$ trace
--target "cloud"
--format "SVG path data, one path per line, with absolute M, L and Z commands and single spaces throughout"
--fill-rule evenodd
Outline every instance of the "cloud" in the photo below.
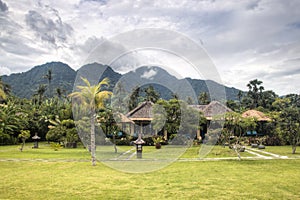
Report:
M 0 12 L 7 12 L 8 10 L 8 6 L 5 4 L 7 3 L 5 3 L 0 0 Z
M 46 41 L 55 45 L 58 45 L 60 41 L 61 42 L 66 42 L 68 37 L 72 35 L 73 30 L 71 26 L 65 23 L 63 23 L 56 10 L 50 10 L 54 12 L 54 14 L 50 17 L 54 17 L 52 19 L 48 17 L 41 16 L 43 15 L 38 12 L 33 10 L 30 10 L 26 16 L 26 23 L 36 34 L 41 40 Z
M 143 78 L 147 79 L 152 80 L 157 73 L 157 72 L 154 68 L 150 68 L 150 69 L 144 72 L 141 76 L 141 78 Z
M 197 1 L 185 0 L 164 1 L 156 0 L 152 1 L 100 0 L 80 0 L 53 2 L 55 1 L 24 1 L 10 0 L 7 4 L 0 0 L 0 27 L 1 31 L 0 40 L 1 65 L 15 71 L 15 66 L 19 66 L 23 70 L 37 64 L 54 60 L 59 60 L 67 63 L 73 67 L 77 67 L 89 56 L 89 52 L 101 42 L 123 32 L 141 28 L 158 28 L 174 30 L 184 34 L 204 47 L 214 62 L 223 80 L 228 85 L 244 89 L 249 80 L 256 78 L 263 79 L 266 88 L 269 86 L 277 92 L 284 93 L 292 90 L 284 86 L 289 78 L 293 81 L 293 85 L 299 85 L 300 81 L 294 77 L 298 77 L 297 62 L 291 60 L 299 58 L 300 48 L 300 28 L 299 23 L 300 14 L 299 10 L 300 4 L 298 0 L 283 1 L 279 0 L 271 0 L 218 1 L 210 0 Z M 169 62 L 169 68 L 175 68 L 176 62 Z M 191 74 L 189 70 L 181 70 L 182 75 Z M 124 64 L 122 69 L 131 69 Z
M 5 67 L 0 67 L 0 77 L 1 75 L 10 74 L 11 72 L 11 70 L 9 68 Z

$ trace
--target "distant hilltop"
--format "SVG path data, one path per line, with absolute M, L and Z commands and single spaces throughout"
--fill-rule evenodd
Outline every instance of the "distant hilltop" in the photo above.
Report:
M 77 75 L 78 71 L 76 71 L 66 64 L 61 62 L 50 62 L 45 64 L 36 66 L 25 72 L 2 76 L 2 81 L 10 85 L 13 96 L 14 95 L 21 98 L 31 98 L 36 93 L 39 86 L 45 84 L 47 87 L 50 81 L 45 77 L 51 69 L 51 79 L 50 86 L 45 94 L 47 96 L 52 96 L 56 95 L 58 89 L 64 94 L 66 95 L 72 92 L 75 79 Z M 147 81 L 151 78 L 151 82 L 158 83 L 162 79 L 171 85 L 175 85 L 180 91 L 180 93 L 185 94 L 185 84 L 189 84 L 194 91 L 196 95 L 198 95 L 203 92 L 209 93 L 208 88 L 212 88 L 215 91 L 225 89 L 226 97 L 227 100 L 237 100 L 239 91 L 241 91 L 232 87 L 228 87 L 211 80 L 205 80 L 186 78 L 182 79 L 178 79 L 170 74 L 162 68 L 155 66 L 146 66 L 122 75 L 114 71 L 111 67 L 97 63 L 92 63 L 83 66 L 79 71 L 86 70 L 95 72 L 94 74 L 101 74 L 96 71 L 98 70 L 102 71 L 99 81 L 106 77 L 110 78 L 110 86 L 109 90 L 112 90 L 120 78 L 125 79 L 125 78 L 130 79 L 132 76 L 136 83 L 140 83 L 138 86 L 146 87 L 148 85 Z M 169 89 L 162 85 L 156 84 L 152 84 L 154 88 L 158 91 L 162 98 L 167 100 L 172 98 L 172 93 Z M 155 70 L 155 74 L 148 73 Z

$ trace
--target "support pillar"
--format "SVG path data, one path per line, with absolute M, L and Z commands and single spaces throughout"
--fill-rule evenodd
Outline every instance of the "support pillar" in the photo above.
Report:
M 200 133 L 200 129 L 197 129 L 197 139 L 200 140 L 201 138 Z
M 167 130 L 164 130 L 164 139 L 167 140 L 168 139 L 167 136 Z

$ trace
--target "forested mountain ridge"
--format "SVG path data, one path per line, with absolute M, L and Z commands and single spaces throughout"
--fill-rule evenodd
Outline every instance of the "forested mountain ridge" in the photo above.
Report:
M 56 93 L 56 89 L 59 88 L 65 93 L 71 92 L 73 88 L 73 84 L 76 76 L 76 71 L 66 64 L 59 62 L 51 62 L 42 65 L 36 66 L 29 70 L 25 72 L 12 74 L 8 76 L 6 75 L 2 76 L 2 81 L 6 83 L 11 86 L 11 90 L 13 95 L 23 98 L 31 98 L 35 94 L 36 94 L 38 89 L 40 85 L 44 85 L 47 87 L 45 93 L 46 96 L 52 96 Z M 51 74 L 52 78 L 50 83 L 50 87 L 48 85 L 48 80 L 46 76 L 49 70 L 51 70 Z M 51 91 L 49 93 L 49 87 Z
M 111 68 L 109 66 L 96 63 L 87 64 L 81 67 L 80 70 L 76 71 L 66 64 L 61 62 L 50 62 L 45 64 L 33 67 L 30 71 L 2 76 L 2 81 L 11 86 L 11 90 L 13 95 L 23 98 L 30 98 L 37 93 L 39 86 L 42 85 L 46 86 L 45 96 L 55 96 L 59 88 L 63 94 L 68 94 L 72 92 L 74 83 L 76 76 L 83 76 L 86 72 L 98 77 L 95 78 L 101 80 L 107 76 L 110 80 L 110 85 L 109 89 L 112 90 L 120 79 L 132 80 L 127 84 L 133 84 L 135 83 L 143 88 L 150 84 L 151 82 L 155 83 L 159 83 L 159 80 L 163 80 L 171 85 L 176 85 L 177 90 L 185 94 L 187 86 L 188 84 L 191 89 L 193 89 L 195 94 L 198 95 L 203 92 L 211 93 L 207 88 L 213 88 L 214 91 L 225 90 L 227 100 L 237 100 L 237 95 L 240 90 L 228 87 L 210 80 L 190 79 L 192 78 L 178 79 L 163 69 L 158 67 L 150 67 L 146 66 L 122 75 L 116 72 Z M 163 99 L 170 99 L 172 96 L 172 92 L 165 85 L 153 84 L 154 87 L 159 93 Z M 149 70 L 155 70 L 156 74 L 152 77 L 148 77 L 146 76 Z M 51 73 L 51 80 L 49 80 L 47 76 L 50 69 Z M 146 81 L 150 78 L 150 81 Z

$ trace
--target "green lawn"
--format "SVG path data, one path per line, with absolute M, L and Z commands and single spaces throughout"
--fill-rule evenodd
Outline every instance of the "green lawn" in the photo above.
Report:
M 90 159 L 90 156 L 86 149 L 81 146 L 78 146 L 80 147 L 74 149 L 70 149 L 62 148 L 57 151 L 55 151 L 51 148 L 49 144 L 44 142 L 39 144 L 39 148 L 37 149 L 32 149 L 33 143 L 26 143 L 22 153 L 19 151 L 20 145 L 4 146 L 0 146 L 0 159 L 2 158 L 6 158 L 27 159 L 50 159 L 48 160 L 55 159 L 66 159 L 75 160 Z
M 299 199 L 300 195 L 299 191 L 300 185 L 299 179 L 300 175 L 300 160 L 259 160 L 255 161 L 240 161 L 200 162 L 177 162 L 159 171 L 143 174 L 131 174 L 119 172 L 111 169 L 99 163 L 96 167 L 92 167 L 89 162 L 30 162 L 26 161 L 20 162 L 0 162 L 0 173 L 2 180 L 0 183 L 0 199 L 134 199 L 209 199 Z
M 211 151 L 203 158 L 218 158 L 233 157 L 237 157 L 237 154 L 227 146 L 225 147 L 217 145 L 211 147 Z M 181 158 L 199 158 L 199 151 L 201 150 L 201 146 L 194 146 L 186 150 L 185 154 L 182 155 Z M 246 152 L 242 152 L 240 153 L 241 157 L 253 157 L 253 155 L 249 153 Z
M 300 158 L 300 145 L 297 149 L 295 154 L 292 154 L 292 147 L 290 146 L 266 146 L 266 149 L 262 150 L 264 151 L 272 153 L 277 154 L 284 156 L 287 156 L 291 158 Z
M 18 151 L 18 146 L 0 146 L 0 159 L 14 158 L 29 159 L 21 161 L 0 161 L 0 199 L 176 199 L 296 199 L 300 199 L 300 159 L 251 160 L 209 161 L 183 162 L 178 161 L 158 171 L 147 173 L 139 173 L 135 174 L 119 172 L 108 167 L 99 162 L 94 168 L 89 161 L 90 156 L 85 148 L 52 150 L 47 144 L 43 143 L 40 149 L 31 149 L 31 144 L 26 145 L 24 152 Z M 199 147 L 191 147 L 183 157 L 190 158 L 199 151 Z M 271 151 L 283 154 L 289 148 L 267 147 L 265 151 Z M 223 147 L 214 147 L 212 152 L 216 151 L 220 155 L 228 156 L 228 153 L 223 153 Z M 56 159 L 49 162 L 28 160 L 42 158 L 47 160 Z

